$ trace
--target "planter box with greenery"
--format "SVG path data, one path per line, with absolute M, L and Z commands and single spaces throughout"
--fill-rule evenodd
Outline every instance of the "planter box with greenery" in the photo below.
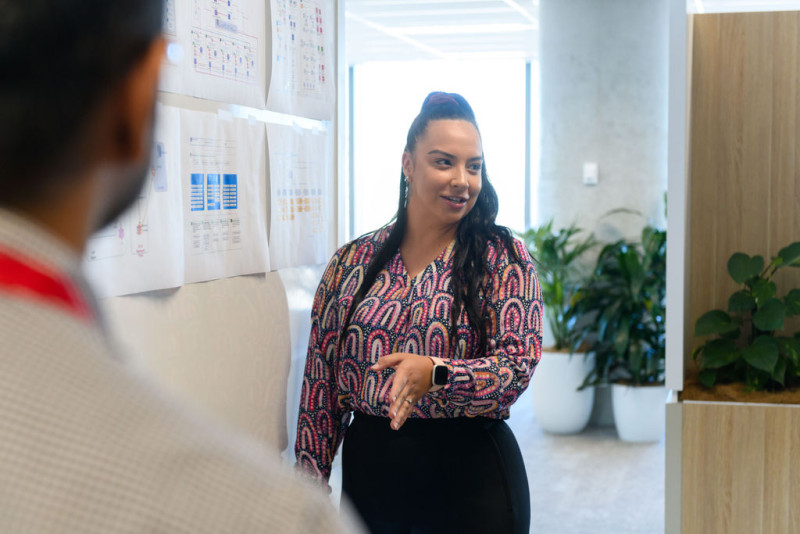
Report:
M 591 357 L 584 354 L 572 353 L 575 336 L 573 325 L 575 318 L 567 314 L 571 298 L 585 277 L 585 268 L 579 260 L 595 243 L 594 236 L 578 237 L 582 231 L 573 224 L 554 232 L 552 220 L 538 228 L 529 229 L 522 237 L 536 262 L 541 286 L 545 317 L 554 341 L 554 347 L 545 347 L 531 384 L 534 407 L 537 421 L 545 431 L 557 434 L 579 433 L 586 425 L 592 412 L 593 394 L 591 390 L 579 390 L 585 375 L 594 366 Z
M 800 332 L 781 335 L 787 318 L 800 315 L 800 289 L 794 288 L 787 291 L 780 298 L 773 277 L 780 270 L 787 267 L 800 267 L 800 241 L 781 249 L 766 267 L 762 256 L 752 256 L 739 252 L 731 256 L 727 265 L 729 275 L 740 287 L 728 300 L 727 311 L 711 310 L 696 320 L 695 336 L 715 336 L 706 341 L 692 353 L 698 365 L 700 383 L 709 389 L 718 384 L 743 383 L 746 391 L 779 391 L 800 386 Z
M 683 486 L 682 521 L 686 528 L 703 526 L 717 531 L 735 525 L 748 532 L 795 532 L 798 524 L 796 511 L 800 488 L 794 481 L 800 480 L 795 451 L 800 450 L 800 334 L 788 327 L 790 317 L 800 316 L 800 289 L 794 288 L 795 282 L 782 286 L 775 283 L 776 274 L 788 268 L 800 268 L 800 241 L 782 248 L 767 264 L 763 257 L 737 252 L 728 259 L 727 272 L 738 286 L 728 299 L 727 308 L 707 311 L 695 322 L 695 335 L 705 337 L 703 343 L 692 352 L 700 374 L 688 376 L 681 397 L 681 427 L 683 446 L 681 478 Z M 778 280 L 797 280 L 796 276 L 779 276 Z

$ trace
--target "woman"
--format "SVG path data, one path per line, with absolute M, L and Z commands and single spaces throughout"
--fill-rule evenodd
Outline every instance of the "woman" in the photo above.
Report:
M 335 453 L 343 438 L 343 488 L 373 533 L 436 532 L 528 533 L 530 513 L 527 478 L 518 446 L 506 422 L 510 406 L 527 387 L 541 351 L 541 296 L 535 269 L 523 245 L 504 227 L 496 226 L 497 196 L 486 175 L 481 140 L 471 107 L 460 95 L 436 92 L 429 94 L 410 129 L 403 157 L 399 204 L 395 223 L 350 242 L 335 254 L 323 276 L 312 308 L 312 327 L 301 400 L 296 447 L 297 470 L 325 485 Z

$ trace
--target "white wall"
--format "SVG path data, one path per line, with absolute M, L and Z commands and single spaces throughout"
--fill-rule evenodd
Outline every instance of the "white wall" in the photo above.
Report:
M 541 162 L 539 184 L 539 223 L 555 217 L 557 225 L 567 225 L 574 221 L 584 228 L 594 230 L 603 238 L 618 238 L 608 223 L 620 228 L 625 237 L 636 238 L 645 220 L 626 215 L 600 221 L 602 215 L 612 209 L 623 207 L 639 210 L 659 225 L 664 226 L 664 195 L 667 183 L 668 0 L 540 0 L 541 102 Z M 582 165 L 590 161 L 599 163 L 599 185 L 582 185 Z
M 290 329 L 286 295 L 278 273 L 224 279 L 138 295 L 106 299 L 101 302 L 115 336 L 131 359 L 175 395 L 216 416 L 219 421 L 255 436 L 271 446 L 281 449 L 287 445 L 286 418 L 286 400 L 290 361 Z
M 310 326 L 310 307 L 324 266 L 288 269 L 259 275 L 244 276 L 188 285 L 179 288 L 102 300 L 101 305 L 116 339 L 132 362 L 150 374 L 166 389 L 182 400 L 212 414 L 221 423 L 254 436 L 276 450 L 286 450 L 286 461 L 292 461 L 300 388 Z

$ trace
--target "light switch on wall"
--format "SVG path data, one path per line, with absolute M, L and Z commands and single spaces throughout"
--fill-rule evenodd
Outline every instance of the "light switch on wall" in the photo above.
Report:
M 583 183 L 586 185 L 597 185 L 598 181 L 598 163 L 594 162 L 585 162 L 583 165 Z

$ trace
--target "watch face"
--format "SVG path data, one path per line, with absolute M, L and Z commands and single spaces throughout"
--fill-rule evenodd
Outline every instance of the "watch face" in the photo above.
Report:
M 437 365 L 434 367 L 433 380 L 433 385 L 439 386 L 446 385 L 449 377 L 449 368 L 445 365 Z

